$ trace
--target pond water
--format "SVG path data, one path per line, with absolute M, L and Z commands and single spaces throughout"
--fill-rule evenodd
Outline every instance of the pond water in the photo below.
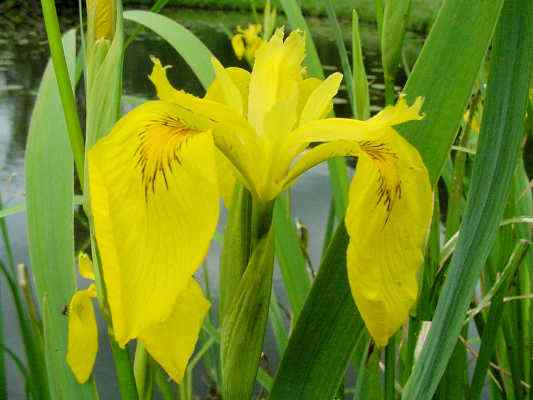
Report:
M 29 122 L 36 93 L 48 56 L 47 44 L 37 21 L 22 25 L 26 28 L 9 31 L 0 33 L 0 194 L 5 206 L 13 206 L 24 202 L 24 153 Z M 127 50 L 124 71 L 124 91 L 127 96 L 149 98 L 154 97 L 154 91 L 147 77 L 152 67 L 148 55 L 156 55 L 165 64 L 173 65 L 168 77 L 176 86 L 196 94 L 202 94 L 202 89 L 192 72 L 169 45 L 148 32 L 143 32 Z M 295 217 L 308 228 L 310 255 L 315 270 L 319 262 L 323 233 L 331 196 L 327 168 L 321 165 L 308 173 L 297 183 L 292 192 L 292 200 Z M 164 12 L 193 31 L 226 66 L 240 64 L 234 55 L 226 32 L 239 24 L 244 25 L 253 20 L 251 15 L 221 11 L 203 12 L 184 10 L 170 10 Z M 375 108 L 383 104 L 382 71 L 379 67 L 376 28 L 372 25 L 362 24 L 362 36 L 366 67 L 371 86 L 371 102 Z M 311 25 L 321 59 L 328 74 L 339 69 L 337 50 L 333 40 L 334 35 L 326 20 L 312 19 Z M 102 399 L 118 398 L 108 346 L 101 336 L 101 350 L 97 358 L 96 377 Z M 30 265 L 27 248 L 25 215 L 21 213 L 7 218 L 12 245 L 16 262 Z M 6 346 L 23 358 L 16 319 L 8 292 L 2 284 L 2 305 L 4 309 Z M 25 398 L 21 377 L 8 359 L 9 399 Z M 212 287 L 216 287 L 219 248 L 215 242 L 208 258 L 209 275 Z M 414 34 L 409 34 L 406 43 L 406 58 L 414 61 L 424 39 Z M 345 93 L 341 93 L 335 103 L 336 112 L 340 115 L 346 115 L 349 111 Z M 277 361 L 272 336 L 268 336 L 266 349 L 273 370 Z M 64 25 L 74 25 L 76 12 L 67 10 Z M 281 287 L 280 276 L 276 273 L 275 286 L 281 297 L 281 302 L 285 303 Z M 196 384 L 201 392 L 205 391 L 202 376 L 197 373 Z M 350 36 L 351 21 L 343 21 L 346 39 Z M 0 243 L 0 260 L 5 258 L 5 250 Z M 126 96 L 124 109 L 131 108 Z M 131 32 L 133 27 L 126 23 L 126 29 Z

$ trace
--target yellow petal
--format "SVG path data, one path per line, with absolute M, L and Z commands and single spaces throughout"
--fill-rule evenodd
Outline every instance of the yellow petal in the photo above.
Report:
M 97 241 L 102 260 L 103 271 L 116 339 L 121 346 L 148 327 L 168 318 L 181 291 L 187 287 L 190 278 L 205 256 L 218 219 L 219 197 L 216 176 L 212 136 L 205 128 L 206 121 L 170 103 L 160 101 L 145 103 L 122 118 L 108 135 L 99 141 L 88 153 L 91 204 Z
M 95 280 L 95 276 L 94 275 L 92 262 L 88 255 L 84 252 L 80 252 L 78 256 L 78 262 L 80 274 L 83 277 L 90 280 Z
M 407 320 L 409 311 L 415 302 L 418 290 L 417 275 L 423 259 L 423 251 L 432 213 L 432 192 L 427 171 L 416 149 L 390 128 L 382 142 L 371 140 L 362 143 L 355 176 L 350 186 L 349 205 L 345 220 L 350 239 L 347 258 L 349 281 L 356 304 L 372 337 L 378 346 L 385 346 L 388 340 Z
M 215 156 L 217 167 L 219 186 L 220 191 L 225 205 L 228 209 L 231 203 L 231 198 L 236 180 L 236 170 L 224 154 L 217 149 L 215 152 Z M 242 101 L 243 113 L 247 113 L 249 84 L 250 78 L 250 73 L 242 68 L 235 68 L 231 67 L 225 69 L 224 75 L 227 75 L 232 82 L 230 85 L 236 86 L 240 94 Z M 208 89 L 204 99 L 216 102 L 226 104 L 226 97 L 222 80 L 217 77 Z M 233 145 L 242 146 L 239 142 L 237 138 L 235 138 Z
M 260 173 L 264 170 L 266 162 L 263 151 L 256 142 L 252 142 L 241 136 L 237 127 L 230 125 L 218 124 L 213 127 L 213 135 L 216 146 L 231 163 L 243 183 L 251 192 L 256 194 L 256 189 L 260 186 L 264 174 Z M 221 173 L 228 170 L 223 165 Z
M 228 72 L 216 58 L 212 58 L 212 64 L 216 75 L 216 79 L 219 83 L 222 90 L 224 101 L 223 103 L 226 104 L 232 108 L 240 115 L 244 114 L 243 113 L 243 101 L 240 90 L 231 78 Z
M 256 58 L 250 82 L 250 93 L 248 111 L 248 120 L 258 133 L 262 135 L 265 116 L 278 101 L 289 98 L 302 80 L 302 64 L 304 57 L 305 46 L 302 32 L 294 32 L 283 42 L 283 29 L 278 29 L 269 41 L 262 44 L 256 53 Z
M 281 190 L 287 189 L 289 185 L 303 173 L 324 161 L 337 157 L 348 156 L 357 156 L 360 151 L 360 147 L 358 143 L 354 141 L 336 141 L 318 145 L 304 153 L 293 165 L 283 182 Z
M 242 68 L 230 67 L 225 69 L 233 83 L 239 90 L 243 105 L 243 113 L 247 114 L 250 73 Z M 209 87 L 204 98 L 208 100 L 220 103 L 225 104 L 226 98 L 221 81 L 217 77 Z
M 391 126 L 398 125 L 405 122 L 422 119 L 421 109 L 423 104 L 423 97 L 418 97 L 413 104 L 414 105 L 409 106 L 406 101 L 404 95 L 401 94 L 397 102 L 394 106 L 387 106 L 376 115 L 369 120 L 369 122 L 380 124 L 384 126 Z
M 315 78 L 309 78 L 300 82 L 298 89 L 299 100 L 298 103 L 298 115 L 302 115 L 301 114 L 311 95 L 315 90 L 315 89 L 321 85 L 323 81 L 319 79 Z
M 166 74 L 166 70 L 169 66 L 163 67 L 158 58 L 152 57 L 154 65 L 152 72 L 149 77 L 156 89 L 157 95 L 161 100 L 172 103 L 186 110 L 193 111 L 196 115 L 201 116 L 209 120 L 211 124 L 219 123 L 223 123 L 237 126 L 241 135 L 245 136 L 253 134 L 252 128 L 244 118 L 230 106 L 220 102 L 199 98 L 183 91 L 175 89 L 168 80 Z
M 202 290 L 195 280 L 191 279 L 187 287 L 176 300 L 174 308 L 168 319 L 153 326 L 143 331 L 139 337 L 143 342 L 148 353 L 158 362 L 174 381 L 181 383 L 188 361 L 194 350 L 204 318 L 210 306 L 209 302 L 203 295 Z
M 370 137 L 377 139 L 390 127 L 413 120 L 418 120 L 422 118 L 420 111 L 422 104 L 422 98 L 419 97 L 412 106 L 408 106 L 402 96 L 395 106 L 389 106 L 373 117 L 364 121 L 341 118 L 334 118 L 312 121 L 302 125 L 291 134 L 289 144 L 297 142 L 325 142 L 339 140 L 351 140 L 362 141 L 366 140 Z
M 83 383 L 87 381 L 92 372 L 98 348 L 97 327 L 94 310 L 91 299 L 96 296 L 96 289 L 93 283 L 88 289 L 76 292 L 72 298 L 68 308 L 68 346 L 66 360 L 76 378 L 79 383 Z
M 301 125 L 311 121 L 320 119 L 326 116 L 331 111 L 333 98 L 337 93 L 343 77 L 341 73 L 333 73 L 315 89 L 311 94 L 307 102 L 302 111 L 300 122 Z
M 232 37 L 231 41 L 234 52 L 237 58 L 240 60 L 244 57 L 245 50 L 245 46 L 244 39 L 242 34 L 237 34 Z

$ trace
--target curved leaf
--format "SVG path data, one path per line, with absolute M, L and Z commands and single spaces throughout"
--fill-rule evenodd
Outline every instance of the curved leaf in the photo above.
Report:
M 211 65 L 211 58 L 213 56 L 209 49 L 192 33 L 180 24 L 165 16 L 147 11 L 134 10 L 136 11 L 126 11 L 123 15 L 124 19 L 136 22 L 150 29 L 169 43 L 183 58 L 197 76 L 204 88 L 207 88 L 214 78 L 214 72 Z

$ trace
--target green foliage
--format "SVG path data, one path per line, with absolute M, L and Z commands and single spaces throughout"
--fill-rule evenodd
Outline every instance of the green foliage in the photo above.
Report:
M 518 158 L 520 143 L 523 137 L 523 122 L 528 91 L 529 70 L 531 62 L 530 46 L 533 35 L 530 20 L 533 10 L 532 3 L 526 0 L 520 2 L 508 1 L 504 3 L 501 19 L 496 33 L 487 92 L 487 98 L 470 188 L 458 244 L 452 259 L 447 280 L 440 296 L 434 320 L 423 350 L 403 393 L 402 399 L 430 399 L 445 368 L 463 324 L 463 320 L 477 281 L 491 249 L 510 189 L 510 183 Z M 480 2 L 479 7 L 487 8 L 486 2 Z
M 38 387 L 43 399 L 91 399 L 93 394 L 92 384 L 78 385 L 65 361 L 67 342 L 67 320 L 61 311 L 68 304 L 76 288 L 76 281 L 74 255 L 73 188 L 73 160 L 68 138 L 67 130 L 53 67 L 49 62 L 42 80 L 30 124 L 26 155 L 26 198 L 29 249 L 32 270 L 36 285 L 37 300 L 43 309 L 46 369 L 49 377 L 40 376 Z M 72 85 L 76 61 L 75 32 L 71 31 L 65 35 L 64 44 L 66 61 Z M 30 366 L 39 365 L 39 358 L 30 356 Z

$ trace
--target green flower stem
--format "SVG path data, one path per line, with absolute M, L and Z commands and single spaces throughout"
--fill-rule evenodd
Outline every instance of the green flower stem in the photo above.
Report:
M 83 135 L 80 124 L 73 90 L 69 76 L 61 40 L 61 34 L 54 0 L 41 0 L 44 20 L 46 30 L 52 59 L 67 127 L 71 147 L 79 180 L 82 187 L 84 180 L 84 152 Z
M 127 347 L 121 348 L 116 341 L 113 334 L 109 331 L 109 336 L 112 353 L 116 369 L 120 395 L 122 400 L 138 400 L 137 387 L 136 389 L 135 379 L 129 353 Z

